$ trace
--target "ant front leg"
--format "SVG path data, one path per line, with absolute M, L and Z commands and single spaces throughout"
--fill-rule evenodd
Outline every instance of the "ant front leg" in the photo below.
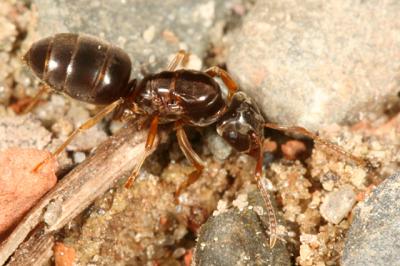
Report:
M 46 159 L 40 163 L 35 167 L 33 171 L 37 171 L 37 170 L 51 159 L 59 155 L 68 145 L 78 133 L 83 132 L 92 127 L 96 124 L 108 114 L 112 112 L 113 110 L 119 106 L 120 106 L 123 101 L 124 100 L 120 99 L 116 101 L 107 106 L 98 113 L 95 116 L 88 120 L 84 123 L 78 128 L 74 130 L 62 144 L 57 148 L 55 152 L 54 152 Z
M 231 100 L 232 96 L 235 94 L 238 89 L 238 85 L 237 84 L 233 79 L 226 71 L 219 67 L 215 66 L 213 66 L 206 70 L 205 73 L 206 73 L 212 77 L 216 77 L 214 76 L 220 77 L 228 89 L 228 100 Z
M 263 155 L 260 137 L 253 133 L 252 137 L 259 146 L 258 150 L 257 161 L 255 172 L 255 177 L 257 184 L 257 186 L 261 194 L 268 213 L 269 224 L 270 246 L 271 250 L 275 246 L 277 239 L 277 232 L 276 234 L 277 226 L 277 220 L 274 208 L 270 197 L 262 178 Z
M 314 133 L 302 127 L 296 126 L 283 126 L 273 123 L 265 123 L 265 127 L 285 132 L 286 133 L 290 133 L 299 134 L 308 137 L 321 144 L 340 155 L 353 161 L 360 166 L 365 168 L 369 171 L 374 170 L 372 163 L 368 160 L 363 158 L 358 157 L 346 151 L 341 147 L 323 139 Z
M 145 154 L 140 161 L 135 167 L 132 171 L 131 175 L 130 176 L 127 180 L 125 184 L 125 188 L 130 188 L 135 180 L 145 160 L 151 153 L 152 147 L 153 149 L 154 142 L 158 132 L 159 116 L 159 114 L 153 114 L 151 118 L 150 127 L 145 146 Z
M 176 132 L 179 145 L 182 151 L 187 159 L 196 169 L 196 170 L 189 174 L 189 176 L 178 188 L 175 193 L 176 199 L 181 193 L 181 192 L 195 182 L 200 176 L 204 168 L 204 163 L 201 159 L 193 149 L 182 126 L 181 122 L 176 122 Z
M 178 66 L 181 65 L 184 67 L 188 62 L 189 58 L 189 57 L 188 53 L 184 50 L 180 50 L 174 57 L 171 61 L 167 67 L 167 70 L 170 71 L 175 71 Z

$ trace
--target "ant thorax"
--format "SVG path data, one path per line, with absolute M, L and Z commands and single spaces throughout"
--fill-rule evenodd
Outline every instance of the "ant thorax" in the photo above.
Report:
M 179 70 L 177 71 L 165 71 L 145 77 L 138 85 L 135 89 L 134 95 L 132 99 L 142 111 L 148 114 L 158 114 L 160 118 L 160 123 L 167 123 L 180 120 L 187 124 L 197 126 L 206 126 L 216 122 L 219 118 L 226 105 L 221 93 L 219 85 L 209 76 L 200 71 L 188 70 Z

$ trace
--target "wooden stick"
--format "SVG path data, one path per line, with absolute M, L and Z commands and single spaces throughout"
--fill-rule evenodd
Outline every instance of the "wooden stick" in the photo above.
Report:
M 44 265 L 53 255 L 54 237 L 53 233 L 43 234 L 43 228 L 36 228 L 32 236 L 19 247 L 13 256 L 7 264 L 7 266 L 21 266 L 40 265 Z

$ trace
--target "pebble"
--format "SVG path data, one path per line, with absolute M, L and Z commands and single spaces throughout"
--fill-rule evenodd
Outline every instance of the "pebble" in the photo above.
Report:
M 209 266 L 240 265 L 291 265 L 290 260 L 290 256 L 283 243 L 279 240 L 273 249 L 269 249 L 269 240 L 265 233 L 265 229 L 269 226 L 263 226 L 260 222 L 260 218 L 264 221 L 264 217 L 261 217 L 251 208 L 244 208 L 242 211 L 237 208 L 233 208 L 210 217 L 207 221 L 201 228 L 193 257 L 193 265 L 200 266 L 205 265 Z M 258 192 L 251 192 L 243 197 L 238 201 L 248 200 L 248 204 L 252 206 L 264 206 L 261 196 Z
M 210 40 L 210 31 L 216 23 L 231 14 L 230 5 L 234 0 L 225 1 L 219 0 L 198 1 L 194 0 L 186 1 L 174 0 L 166 1 L 128 0 L 93 1 L 89 3 L 74 3 L 64 0 L 59 1 L 45 0 L 33 0 L 39 12 L 38 30 L 41 37 L 47 36 L 61 32 L 78 32 L 90 34 L 103 38 L 123 48 L 130 56 L 133 62 L 133 72 L 136 77 L 143 67 L 151 71 L 159 70 L 167 65 L 169 56 L 174 54 L 181 49 L 185 49 L 201 58 L 205 57 Z
M 86 157 L 85 153 L 81 152 L 75 152 L 73 155 L 74 163 L 78 164 L 82 162 L 86 159 Z
M 399 243 L 400 227 L 400 195 L 399 191 L 400 185 L 400 173 L 396 173 L 385 180 L 362 202 L 357 205 L 353 212 L 353 221 L 347 236 L 341 261 L 341 265 L 346 266 L 376 266 L 399 265 L 400 257 L 400 247 Z
M 286 159 L 290 160 L 294 160 L 299 159 L 300 156 L 306 152 L 306 146 L 302 141 L 296 140 L 289 140 L 281 146 L 282 152 L 285 158 Z
M 338 189 L 337 191 L 331 192 L 326 196 L 321 205 L 320 210 L 322 217 L 329 222 L 336 224 L 340 223 L 341 220 L 346 217 L 351 210 L 353 206 L 356 201 L 356 195 L 351 185 L 346 184 Z
M 215 132 L 215 129 L 210 129 L 212 130 L 207 130 L 205 138 L 207 145 L 207 146 L 212 154 L 214 155 L 216 159 L 223 161 L 229 157 L 233 150 L 231 146 L 220 136 Z
M 54 255 L 55 265 L 60 266 L 73 266 L 76 255 L 76 253 L 75 249 L 67 246 L 61 242 L 56 242 L 53 249 L 54 249 Z
M 358 120 L 366 115 L 381 114 L 389 100 L 398 101 L 396 96 L 400 85 L 394 81 L 398 78 L 399 61 L 394 59 L 400 54 L 399 21 L 400 2 L 388 2 L 384 0 L 369 2 L 362 1 L 350 2 L 343 0 L 317 3 L 300 0 L 285 0 L 283 1 L 257 1 L 254 7 L 246 16 L 240 29 L 234 32 L 230 38 L 227 65 L 229 71 L 240 84 L 242 89 L 256 100 L 269 120 L 283 124 L 300 125 L 312 130 L 316 130 L 333 123 L 340 123 Z
M 30 148 L 43 149 L 50 143 L 51 139 L 51 133 L 41 125 L 41 123 L 31 115 L 25 115 L 23 116 L 8 116 L 0 117 L 0 151 L 11 147 Z
M 56 160 L 51 160 L 46 164 L 36 173 L 31 170 L 39 163 L 49 156 L 48 152 L 35 149 L 19 148 L 10 148 L 0 152 L 0 204 L 1 208 L 0 223 L 0 236 L 16 224 L 31 207 L 49 190 L 56 184 L 57 180 L 55 173 L 57 165 Z

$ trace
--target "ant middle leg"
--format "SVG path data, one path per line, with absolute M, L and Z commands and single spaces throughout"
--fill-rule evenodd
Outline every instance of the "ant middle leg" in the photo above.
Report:
M 143 164 L 146 159 L 151 153 L 158 131 L 159 118 L 159 114 L 154 114 L 151 118 L 149 132 L 147 136 L 147 138 L 145 146 L 145 153 L 144 155 L 139 162 L 134 168 L 130 176 L 127 180 L 125 184 L 125 188 L 130 188 L 138 175 L 141 168 Z
M 234 94 L 235 94 L 238 89 L 238 85 L 233 79 L 226 71 L 221 68 L 217 66 L 213 66 L 206 70 L 205 72 L 212 77 L 216 77 L 214 76 L 220 77 L 228 89 L 228 100 L 230 100 Z
M 189 58 L 189 54 L 184 50 L 180 50 L 174 57 L 169 64 L 166 69 L 169 71 L 174 71 L 180 65 L 182 65 L 184 67 L 188 62 Z
M 193 149 L 188 139 L 185 131 L 180 122 L 176 122 L 176 133 L 179 145 L 182 151 L 187 159 L 196 169 L 196 170 L 189 174 L 188 178 L 181 184 L 179 186 L 175 193 L 175 198 L 178 198 L 182 191 L 188 187 L 192 184 L 195 183 L 200 176 L 204 168 L 204 163 L 199 156 Z
M 49 157 L 40 163 L 35 167 L 33 171 L 37 171 L 40 168 L 52 158 L 56 157 L 57 156 L 70 144 L 73 139 L 78 133 L 83 132 L 92 127 L 96 124 L 107 115 L 113 111 L 116 108 L 122 104 L 123 101 L 124 100 L 120 99 L 116 101 L 107 106 L 98 113 L 93 117 L 88 120 L 72 132 L 68 137 L 55 151 L 51 153 L 50 157 Z
M 364 158 L 359 157 L 354 155 L 349 152 L 345 151 L 344 149 L 339 146 L 324 139 L 323 139 L 316 134 L 302 127 L 296 126 L 284 126 L 273 123 L 267 123 L 263 126 L 273 129 L 285 132 L 286 133 L 290 133 L 299 134 L 308 137 L 312 139 L 316 142 L 321 144 L 340 155 L 351 160 L 360 166 L 365 168 L 369 171 L 373 171 L 374 167 L 370 161 Z

